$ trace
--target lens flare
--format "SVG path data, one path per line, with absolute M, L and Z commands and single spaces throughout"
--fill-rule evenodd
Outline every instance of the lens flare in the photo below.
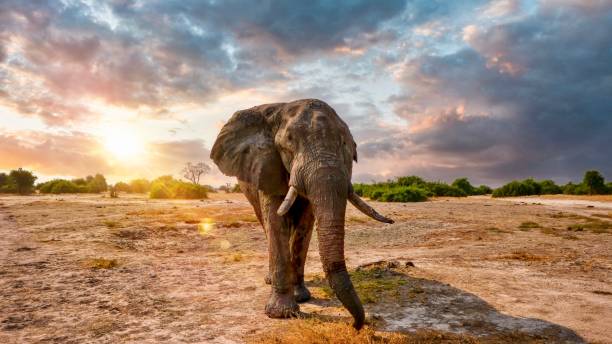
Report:
M 208 234 L 213 230 L 215 226 L 215 222 L 210 218 L 205 218 L 201 220 L 201 221 L 198 225 L 198 230 L 199 234 L 204 236 Z

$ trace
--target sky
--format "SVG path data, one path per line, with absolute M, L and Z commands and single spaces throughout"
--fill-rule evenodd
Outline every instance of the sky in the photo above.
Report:
M 504 0 L 444 1 L 440 0 L 332 1 L 200 1 L 192 0 L 170 1 L 54 1 L 0 0 L 0 171 L 21 167 L 33 170 L 41 180 L 103 173 L 112 181 L 172 174 L 178 177 L 186 161 L 210 163 L 209 150 L 224 122 L 236 111 L 265 103 L 317 98 L 329 103 L 347 123 L 358 145 L 359 162 L 354 166 L 353 181 L 368 182 L 415 174 L 429 179 L 449 181 L 466 175 L 476 184 L 498 185 L 512 179 L 532 177 L 560 181 L 579 180 L 586 169 L 596 169 L 612 180 L 612 0 Z M 214 167 L 202 182 L 215 185 L 232 181 Z

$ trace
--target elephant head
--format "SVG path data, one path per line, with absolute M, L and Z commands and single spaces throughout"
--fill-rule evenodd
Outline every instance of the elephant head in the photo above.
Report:
M 267 104 L 236 112 L 222 129 L 211 151 L 211 157 L 224 174 L 237 177 L 241 181 L 250 183 L 268 195 L 286 195 L 277 213 L 282 216 L 288 212 L 299 194 L 311 203 L 316 223 L 321 261 L 329 283 L 338 298 L 354 317 L 354 328 L 361 328 L 364 321 L 364 311 L 347 272 L 344 255 L 345 215 L 347 199 L 361 211 L 379 221 L 389 223 L 393 221 L 379 214 L 356 195 L 351 185 L 352 163 L 357 161 L 356 144 L 346 124 L 329 105 L 320 100 L 306 99 L 287 103 Z

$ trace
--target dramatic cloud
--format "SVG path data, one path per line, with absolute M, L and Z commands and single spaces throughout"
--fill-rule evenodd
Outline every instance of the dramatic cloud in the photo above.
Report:
M 411 122 L 411 130 L 406 136 L 413 147 L 401 154 L 426 151 L 432 161 L 452 163 L 456 173 L 494 176 L 498 178 L 537 177 L 576 178 L 587 168 L 597 168 L 612 175 L 612 160 L 607 152 L 612 145 L 612 103 L 609 98 L 612 93 L 612 53 L 607 32 L 612 31 L 612 5 L 601 3 L 599 8 L 545 4 L 534 14 L 521 20 L 485 28 L 471 28 L 465 38 L 468 46 L 448 55 L 419 57 L 402 64 L 398 79 L 406 89 L 402 96 L 392 98 L 397 113 Z
M 299 98 L 320 98 L 330 103 L 348 123 L 357 141 L 360 159 L 354 170 L 356 180 L 382 179 L 411 173 L 447 180 L 466 175 L 478 181 L 496 184 L 509 178 L 552 177 L 561 181 L 578 178 L 585 168 L 597 168 L 612 179 L 612 160 L 608 154 L 612 133 L 612 53 L 609 35 L 612 30 L 612 2 L 603 1 L 544 0 L 533 2 L 515 0 L 317 1 L 144 1 L 67 1 L 47 2 L 9 0 L 0 2 L 0 115 L 10 119 L 0 122 L 0 169 L 26 165 L 47 175 L 105 173 L 119 176 L 139 173 L 148 176 L 178 172 L 185 161 L 205 161 L 220 125 L 236 110 L 267 102 L 288 101 Z M 147 156 L 140 159 L 139 166 L 118 159 L 99 147 L 112 138 L 112 126 L 127 128 L 147 146 Z M 222 176 L 216 170 L 207 181 L 223 182 Z

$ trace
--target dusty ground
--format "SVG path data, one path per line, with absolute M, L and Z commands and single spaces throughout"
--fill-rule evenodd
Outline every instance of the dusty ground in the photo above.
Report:
M 263 278 L 267 270 L 265 237 L 243 196 L 218 194 L 205 201 L 151 201 L 142 196 L 122 195 L 118 200 L 96 196 L 59 196 L 0 197 L 0 343 L 163 342 L 240 342 L 288 321 L 266 319 L 262 312 L 269 292 Z M 398 220 L 394 225 L 378 224 L 349 207 L 346 245 L 349 268 L 381 260 L 396 262 L 397 266 L 383 271 L 392 288 L 370 289 L 366 310 L 377 331 L 410 331 L 428 329 L 481 336 L 519 333 L 546 342 L 612 342 L 612 261 L 611 208 L 568 202 L 545 204 L 539 199 L 495 200 L 483 196 L 406 204 L 373 204 L 382 212 Z M 324 292 L 315 236 L 307 264 L 308 281 L 316 299 L 300 307 L 305 315 L 326 321 L 343 321 L 348 315 Z

